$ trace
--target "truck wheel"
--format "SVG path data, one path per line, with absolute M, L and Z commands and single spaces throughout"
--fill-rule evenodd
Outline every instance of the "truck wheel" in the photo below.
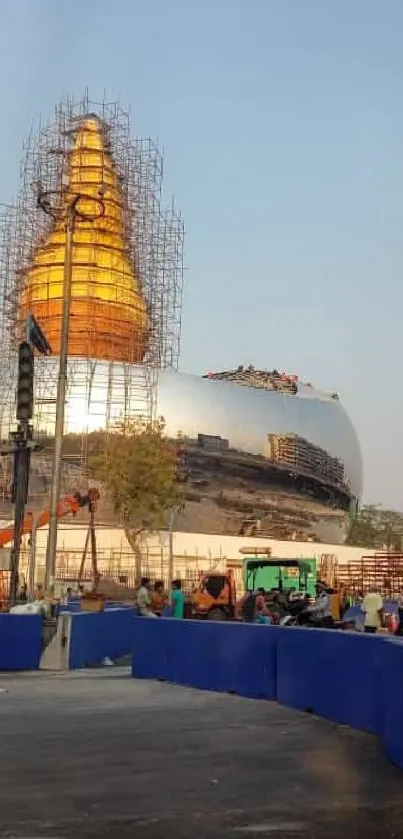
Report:
M 208 614 L 207 618 L 208 620 L 217 621 L 224 621 L 228 619 L 227 613 L 223 610 L 219 608 L 216 608 L 211 610 Z

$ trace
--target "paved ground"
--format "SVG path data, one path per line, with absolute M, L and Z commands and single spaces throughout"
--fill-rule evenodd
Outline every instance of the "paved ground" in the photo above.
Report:
M 203 693 L 156 683 L 137 682 L 127 677 L 127 671 L 111 669 L 67 675 L 0 676 L 0 837 L 71 837 L 83 839 L 125 839 L 133 836 L 148 839 L 206 839 L 266 836 L 282 839 L 347 839 L 398 836 L 403 834 L 403 774 L 385 761 L 375 739 L 268 703 L 243 700 L 231 696 Z

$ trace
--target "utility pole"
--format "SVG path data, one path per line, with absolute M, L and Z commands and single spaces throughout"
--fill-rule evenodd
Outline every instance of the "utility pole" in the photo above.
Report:
M 104 215 L 103 189 L 101 189 L 98 196 L 82 194 L 74 194 L 68 203 L 59 203 L 53 206 L 51 202 L 51 195 L 43 190 L 41 183 L 36 184 L 38 206 L 47 214 L 56 219 L 64 218 L 65 242 L 64 270 L 63 275 L 63 298 L 59 364 L 56 401 L 55 436 L 53 466 L 50 502 L 50 515 L 46 559 L 45 589 L 49 590 L 53 587 L 54 581 L 56 560 L 58 525 L 58 507 L 60 499 L 63 439 L 64 435 L 65 409 L 67 382 L 67 368 L 73 263 L 74 234 L 76 220 L 94 221 Z M 83 208 L 90 201 L 97 211 L 91 214 L 85 210 L 80 210 L 80 200 Z
M 175 511 L 173 508 L 170 512 L 168 538 L 169 536 L 168 547 L 168 590 L 170 590 L 172 582 L 173 574 L 174 557 L 173 546 L 173 530 L 175 518 Z
M 58 517 L 58 507 L 60 496 L 62 455 L 67 377 L 67 363 L 69 328 L 71 300 L 72 262 L 73 241 L 75 221 L 75 200 L 68 206 L 65 227 L 65 256 L 63 286 L 63 302 L 59 366 L 56 403 L 55 436 L 54 458 L 50 502 L 50 514 L 46 561 L 45 589 L 48 590 L 53 586 L 55 570 L 57 543 Z
M 30 549 L 28 579 L 28 594 L 29 600 L 33 599 L 35 587 L 36 557 L 37 532 L 38 516 L 36 513 L 31 513 Z

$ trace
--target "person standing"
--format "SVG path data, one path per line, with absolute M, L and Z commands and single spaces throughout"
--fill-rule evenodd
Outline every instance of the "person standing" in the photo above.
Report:
M 375 590 L 371 591 L 363 597 L 362 607 L 364 614 L 364 629 L 365 633 L 375 634 L 382 626 L 383 622 L 383 600 L 380 594 Z
M 149 617 L 157 617 L 154 613 L 151 608 L 151 596 L 150 591 L 151 585 L 150 581 L 148 577 L 143 577 L 141 580 L 141 584 L 138 590 L 137 595 L 137 604 L 139 615 Z
M 312 623 L 318 627 L 327 628 L 332 628 L 334 625 L 334 621 L 332 611 L 331 596 L 327 587 L 322 581 L 318 580 L 316 587 L 316 594 L 315 603 L 306 610 L 306 614 L 311 616 Z
M 184 616 L 185 598 L 184 594 L 182 590 L 182 584 L 181 580 L 177 579 L 172 581 L 171 588 L 171 593 L 170 597 L 171 603 L 171 617 L 177 619 L 183 619 Z
M 167 598 L 166 594 L 164 590 L 164 582 L 159 580 L 155 582 L 154 586 L 154 590 L 151 596 L 151 606 L 154 613 L 158 616 L 162 615 L 165 608 L 167 602 Z
M 260 586 L 257 590 L 257 595 L 255 601 L 255 622 L 262 624 L 271 624 L 271 619 L 270 614 L 267 607 L 267 596 L 264 588 Z

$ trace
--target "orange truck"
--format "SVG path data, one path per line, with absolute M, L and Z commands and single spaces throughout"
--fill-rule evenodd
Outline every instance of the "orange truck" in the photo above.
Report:
M 232 569 L 225 572 L 206 572 L 202 574 L 198 585 L 187 602 L 184 616 L 217 621 L 232 620 L 236 618 L 236 588 L 234 575 Z

